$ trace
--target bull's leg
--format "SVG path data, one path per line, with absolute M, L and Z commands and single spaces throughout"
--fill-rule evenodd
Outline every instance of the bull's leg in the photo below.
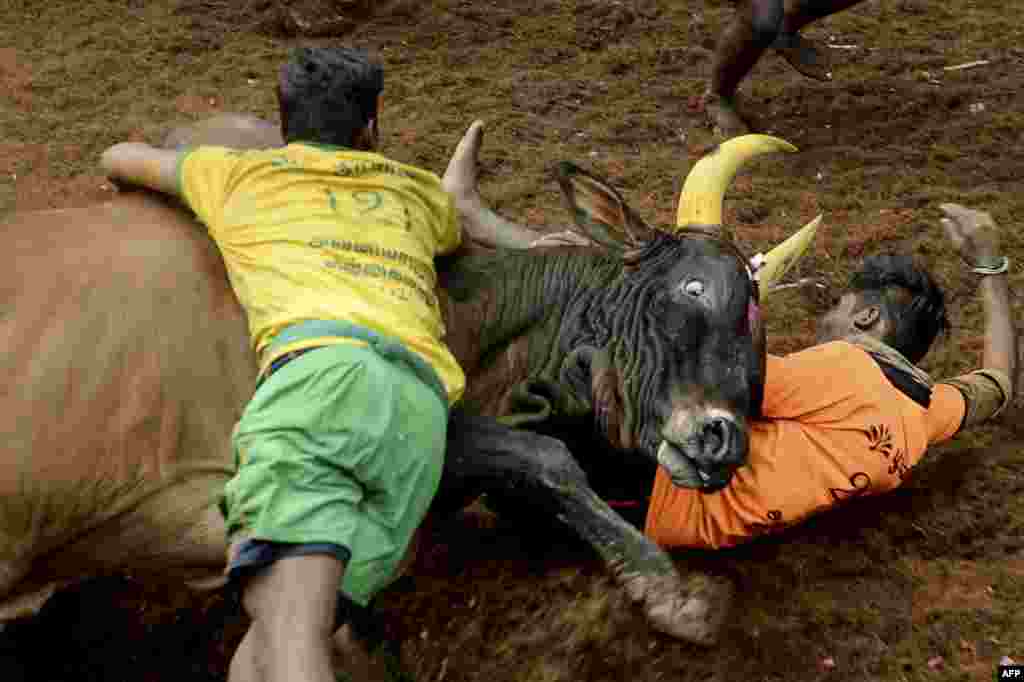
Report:
M 557 439 L 505 426 L 490 418 L 465 416 L 454 412 L 450 426 L 445 467 L 437 503 L 439 510 L 450 509 L 474 494 L 494 492 L 502 496 L 528 500 L 532 506 L 543 506 L 590 544 L 633 600 L 641 605 L 653 627 L 685 640 L 707 645 L 714 644 L 727 611 L 731 586 L 705 578 L 687 587 L 680 578 L 670 558 L 665 552 L 617 514 L 589 487 L 586 476 L 564 444 Z

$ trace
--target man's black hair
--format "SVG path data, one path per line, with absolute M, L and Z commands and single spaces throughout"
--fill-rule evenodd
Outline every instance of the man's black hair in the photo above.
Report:
M 295 50 L 290 59 L 281 69 L 278 90 L 283 136 L 286 142 L 302 141 L 352 147 L 360 130 L 377 117 L 378 97 L 383 87 L 383 67 L 364 50 L 353 48 L 302 47 Z
M 901 353 L 913 363 L 919 362 L 925 355 L 938 334 L 949 327 L 943 293 L 928 272 L 916 264 L 909 256 L 891 253 L 868 256 L 860 270 L 852 275 L 849 287 L 860 299 L 860 307 L 877 304 L 892 329 L 883 341 Z

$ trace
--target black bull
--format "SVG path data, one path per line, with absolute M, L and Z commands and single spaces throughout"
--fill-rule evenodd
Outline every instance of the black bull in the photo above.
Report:
M 744 259 L 732 245 L 696 229 L 676 236 L 651 232 L 603 182 L 565 165 L 562 180 L 578 223 L 607 247 L 457 256 L 441 264 L 441 300 L 451 347 L 470 378 L 464 404 L 452 414 L 447 460 L 436 506 L 451 509 L 483 493 L 555 515 L 588 542 L 657 628 L 694 642 L 713 643 L 728 601 L 706 580 L 684 584 L 668 556 L 610 508 L 592 487 L 574 455 L 595 468 L 615 460 L 614 477 L 647 481 L 659 460 L 679 483 L 693 487 L 721 487 L 746 456 L 746 418 L 759 402 L 765 355 L 755 287 Z M 15 214 L 2 226 L 6 247 L 0 257 L 0 329 L 4 347 L 0 418 L 7 435 L 0 458 L 0 619 L 32 609 L 52 588 L 100 573 L 128 571 L 138 577 L 199 581 L 221 572 L 225 554 L 224 528 L 215 504 L 232 468 L 229 434 L 256 383 L 255 358 L 248 345 L 245 318 L 232 293 L 216 248 L 184 209 L 148 193 L 128 193 L 106 204 L 81 209 Z M 613 450 L 635 456 L 635 472 L 626 457 L 600 459 L 597 452 L 570 453 L 562 441 L 527 429 L 554 415 L 586 422 Z M 226 139 L 237 146 L 267 145 L 268 127 L 243 128 L 241 138 Z

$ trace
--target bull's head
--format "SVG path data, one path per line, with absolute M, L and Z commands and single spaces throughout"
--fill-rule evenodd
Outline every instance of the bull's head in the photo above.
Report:
M 770 281 L 758 282 L 746 257 L 721 232 L 723 194 L 741 164 L 758 153 L 796 150 L 791 144 L 761 134 L 730 140 L 698 163 L 687 178 L 680 200 L 678 226 L 668 231 L 648 227 L 609 185 L 567 162 L 560 167 L 559 179 L 576 222 L 576 229 L 623 261 L 622 275 L 612 280 L 600 296 L 604 299 L 581 314 L 588 328 L 584 363 L 590 376 L 592 402 L 601 428 L 616 446 L 640 449 L 653 456 L 678 486 L 714 491 L 726 486 L 736 468 L 746 463 L 748 451 L 747 419 L 759 415 L 765 380 L 765 334 L 759 307 L 759 290 L 772 286 Z M 776 278 L 785 268 L 777 254 L 768 254 Z

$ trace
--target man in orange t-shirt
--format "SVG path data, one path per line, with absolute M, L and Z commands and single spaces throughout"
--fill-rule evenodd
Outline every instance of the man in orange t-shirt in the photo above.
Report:
M 1000 255 L 997 230 L 989 214 L 946 203 L 942 223 L 956 250 L 981 279 L 980 292 L 987 317 L 983 369 L 937 383 L 913 364 L 923 359 L 937 334 L 947 326 L 943 295 L 930 276 L 907 256 L 885 255 L 868 258 L 852 279 L 850 289 L 819 322 L 818 345 L 784 357 L 768 356 L 761 418 L 750 423 L 749 463 L 736 471 L 730 483 L 716 493 L 676 487 L 659 467 L 646 516 L 646 534 L 665 547 L 721 548 L 736 545 L 764 533 L 782 529 L 853 498 L 896 489 L 931 444 L 947 440 L 963 429 L 995 417 L 1012 398 L 1017 353 L 1006 282 L 1009 260 Z M 488 236 L 486 243 L 512 248 L 557 245 L 587 245 L 587 240 L 569 232 L 544 235 L 499 216 L 484 203 L 477 189 L 476 162 L 483 136 L 483 124 L 475 121 L 458 146 L 445 175 L 463 223 Z
M 876 494 L 896 489 L 931 444 L 947 440 L 964 428 L 984 422 L 998 414 L 1012 398 L 1016 340 L 1010 316 L 1006 278 L 1008 259 L 998 255 L 998 237 L 988 214 L 945 203 L 943 226 L 965 261 L 982 277 L 980 291 L 987 317 L 983 369 L 937 383 L 913 364 L 924 356 L 938 332 L 947 325 L 942 294 L 929 275 L 904 256 L 890 255 L 870 257 L 851 281 L 850 290 L 819 323 L 818 345 L 784 357 L 769 356 L 761 420 L 751 422 L 750 463 L 737 470 L 729 485 L 715 493 L 678 489 L 659 468 L 647 515 L 645 533 L 665 547 L 716 548 L 734 546 L 762 534 L 784 528 L 859 496 Z

